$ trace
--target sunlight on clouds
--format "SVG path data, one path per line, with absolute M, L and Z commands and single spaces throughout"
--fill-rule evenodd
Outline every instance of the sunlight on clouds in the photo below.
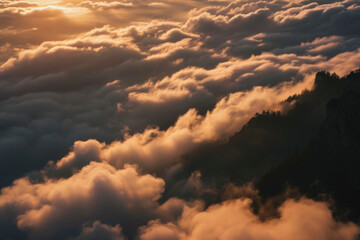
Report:
M 64 12 L 66 15 L 71 16 L 75 16 L 88 13 L 89 12 L 86 8 L 76 7 L 78 8 L 72 7 L 56 6 L 50 6 L 53 8 L 58 9 Z
M 28 0 L 28 2 L 32 2 L 35 3 L 42 5 L 48 5 L 48 6 L 50 5 L 57 4 L 62 2 L 62 0 L 49 0 L 51 1 L 43 0 Z
M 355 219 L 338 220 L 336 207 L 300 197 L 307 194 L 299 191 L 299 201 L 291 200 L 287 194 L 275 196 L 282 199 L 261 199 L 261 188 L 253 181 L 254 199 L 235 195 L 221 202 L 225 182 L 241 188 L 246 181 L 262 178 L 262 174 L 277 166 L 295 149 L 301 150 L 323 120 L 329 107 L 339 107 L 326 104 L 330 97 L 339 97 L 343 80 L 335 74 L 322 73 L 335 83 L 319 90 L 318 71 L 335 71 L 342 76 L 360 67 L 360 5 L 358 0 L 162 0 L 0 0 L 0 187 L 0 239 L 40 240 L 133 239 L 264 239 L 350 240 L 360 231 L 359 226 L 349 222 Z M 260 207 L 259 214 L 253 208 Z
M 76 17 L 74 16 L 85 14 L 89 12 L 89 10 L 85 8 L 79 7 L 70 7 L 58 5 L 46 4 L 46 6 L 42 7 L 33 8 L 30 10 L 28 11 L 47 10 L 59 10 L 63 12 L 66 15 L 70 17 Z

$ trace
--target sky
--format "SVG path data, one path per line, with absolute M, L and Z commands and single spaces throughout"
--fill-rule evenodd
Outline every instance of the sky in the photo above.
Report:
M 2 0 L 0 4 L 0 176 L 0 239 L 140 239 L 144 240 L 157 239 L 199 240 L 204 239 L 271 239 L 346 240 L 355 239 L 360 232 L 360 226 L 355 223 L 341 221 L 333 217 L 329 202 L 313 200 L 305 196 L 285 199 L 276 209 L 278 216 L 264 220 L 253 208 L 259 193 L 252 183 L 252 176 L 245 182 L 237 182 L 225 191 L 228 197 L 216 195 L 224 186 L 205 184 L 201 170 L 205 165 L 221 165 L 221 158 L 202 162 L 204 166 L 190 170 L 186 167 L 190 158 L 184 157 L 217 144 L 227 143 L 258 113 L 265 111 L 278 111 L 284 115 L 295 105 L 287 98 L 314 90 L 314 79 L 318 71 L 334 72 L 341 77 L 360 67 L 360 4 L 358 0 L 166 0 L 162 1 L 140 0 L 111 1 L 107 0 Z M 226 173 L 219 172 L 214 178 L 227 179 Z M 262 165 L 261 173 L 269 169 Z M 216 200 L 208 201 L 215 194 Z

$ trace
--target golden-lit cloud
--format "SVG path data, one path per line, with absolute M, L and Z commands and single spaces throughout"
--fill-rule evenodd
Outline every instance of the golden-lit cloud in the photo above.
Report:
M 351 223 L 346 224 L 337 222 L 333 218 L 330 211 L 325 204 L 306 199 L 298 201 L 290 200 L 286 201 L 279 209 L 280 217 L 263 222 L 252 212 L 250 199 L 238 199 L 211 206 L 205 211 L 201 205 L 191 208 L 185 208 L 181 218 L 175 223 L 169 223 L 163 224 L 158 221 L 152 221 L 145 227 L 141 227 L 141 232 L 140 239 L 146 240 L 165 239 L 183 240 L 221 239 L 225 240 L 236 239 L 255 239 L 253 240 L 274 239 L 280 240 L 293 239 L 324 240 L 331 239 L 348 240 L 355 239 L 360 230 L 359 227 Z
M 35 184 L 30 183 L 28 179 L 24 178 L 16 181 L 13 186 L 3 189 L 0 199 L 0 222 L 16 220 L 19 228 L 23 230 L 29 230 L 32 239 L 45 239 L 57 236 L 61 238 L 67 238 L 67 232 L 77 228 L 90 219 L 96 220 L 100 219 L 113 222 L 116 218 L 120 217 L 124 219 L 124 223 L 128 218 L 128 225 L 135 221 L 148 218 L 156 209 L 158 200 L 164 188 L 164 180 L 148 175 L 141 175 L 134 166 L 127 166 L 121 170 L 117 170 L 105 163 L 97 163 L 93 162 L 69 178 L 56 181 L 49 180 L 43 183 Z M 5 215 L 5 211 L 10 211 L 15 215 L 9 216 Z M 70 216 L 74 214 L 78 216 L 74 218 Z
M 0 2 L 0 181 L 2 188 L 0 195 L 0 238 L 13 239 L 146 239 L 315 239 L 353 239 L 360 232 L 357 225 L 336 220 L 326 203 L 303 198 L 298 201 L 286 199 L 279 209 L 279 217 L 262 221 L 253 211 L 250 198 L 233 199 L 237 194 L 226 192 L 228 201 L 219 202 L 223 186 L 216 179 L 230 180 L 225 172 L 214 173 L 214 183 L 201 182 L 203 165 L 187 171 L 187 155 L 228 141 L 245 126 L 258 113 L 265 111 L 278 111 L 279 118 L 292 109 L 304 90 L 313 90 L 315 73 L 319 71 L 331 71 L 343 76 L 360 67 L 360 37 L 358 29 L 360 22 L 360 6 L 357 0 L 296 1 L 284 0 L 220 0 L 216 1 L 198 0 L 155 1 L 125 0 L 112 1 L 106 0 L 17 0 Z M 223 156 L 219 156 L 212 165 L 222 164 Z M 260 198 L 254 189 L 254 197 Z M 243 162 L 239 156 L 238 166 Z

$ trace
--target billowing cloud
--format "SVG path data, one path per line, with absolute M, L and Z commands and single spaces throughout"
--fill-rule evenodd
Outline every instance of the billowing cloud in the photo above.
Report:
M 249 90 L 255 86 L 275 86 L 284 81 L 301 81 L 306 76 L 320 70 L 334 71 L 342 75 L 359 66 L 357 31 L 343 32 L 343 28 L 336 25 L 324 25 L 316 31 L 304 30 L 298 27 L 304 25 L 303 21 L 315 21 L 307 18 L 320 17 L 321 22 L 336 18 L 351 19 L 359 13 L 355 1 L 328 1 L 309 4 L 305 2 L 290 3 L 285 1 L 259 2 L 249 1 L 213 2 L 202 9 L 203 1 L 189 2 L 192 7 L 197 6 L 183 22 L 159 20 L 119 28 L 108 26 L 97 28 L 85 33 L 62 36 L 59 41 L 31 42 L 31 49 L 17 49 L 18 54 L 7 56 L 0 68 L 2 125 L 0 154 L 7 165 L 12 166 L 8 159 L 15 162 L 25 158 L 16 148 L 23 148 L 25 154 L 38 170 L 48 161 L 60 158 L 75 141 L 93 138 L 110 143 L 117 139 L 122 139 L 125 132 L 141 132 L 149 125 L 158 125 L 163 130 L 174 124 L 179 115 L 185 114 L 190 108 L 195 108 L 203 115 L 215 106 L 219 99 L 231 93 Z M 69 1 L 64 9 L 59 1 L 53 6 L 44 7 L 42 2 L 6 2 L 2 3 L 5 11 L 26 16 L 39 11 L 54 11 L 72 20 L 70 8 L 80 7 L 82 1 Z M 146 4 L 157 5 L 152 2 L 125 1 L 116 3 L 132 5 L 139 9 Z M 89 4 L 112 5 L 109 1 L 88 1 Z M 24 166 L 24 171 L 14 167 L 9 177 L 15 172 L 23 173 L 32 169 Z M 284 12 L 291 12 L 294 19 L 283 19 Z M 38 154 L 40 149 L 47 149 L 45 154 Z M 42 126 L 48 126 L 46 131 L 41 130 Z M 299 16 L 301 9 L 307 13 Z M 50 22 L 38 17 L 39 21 Z M 36 24 L 27 27 L 37 28 Z M 349 20 L 352 25 L 357 22 Z M 260 28 L 249 27 L 255 25 Z
M 264 109 L 282 109 L 278 103 L 286 98 L 289 93 L 294 94 L 301 92 L 303 88 L 303 83 L 294 85 L 285 83 L 277 88 L 265 88 L 259 87 L 247 92 L 234 93 L 220 100 L 212 111 L 210 111 L 204 116 L 199 115 L 194 108 L 190 110 L 179 118 L 174 125 L 164 131 L 157 128 L 148 128 L 142 133 L 138 133 L 134 135 L 126 137 L 124 141 L 113 142 L 112 144 L 106 147 L 98 143 L 91 140 L 86 143 L 76 143 L 74 147 L 74 151 L 57 163 L 57 168 L 62 168 L 66 166 L 82 166 L 84 162 L 102 158 L 102 160 L 120 168 L 126 163 L 137 164 L 143 169 L 150 171 L 157 171 L 170 167 L 179 161 L 181 156 L 199 145 L 203 143 L 227 140 L 231 136 L 241 128 L 255 113 Z M 81 157 L 82 149 L 87 149 L 86 152 L 92 154 L 84 154 L 85 158 Z
M 123 236 L 121 226 L 117 225 L 113 227 L 108 225 L 102 224 L 98 221 L 95 221 L 92 226 L 86 227 L 84 227 L 80 235 L 75 238 L 71 238 L 71 239 L 76 240 L 89 240 L 94 239 L 113 240 L 123 240 L 127 239 Z
M 351 223 L 344 224 L 336 221 L 332 216 L 330 211 L 324 203 L 316 202 L 306 199 L 301 199 L 300 201 L 288 200 L 279 208 L 280 217 L 263 222 L 252 212 L 250 199 L 238 199 L 211 206 L 205 210 L 200 206 L 185 209 L 180 219 L 175 223 L 162 223 L 158 221 L 152 221 L 145 227 L 141 228 L 140 235 L 140 239 L 146 240 L 165 239 L 181 240 L 204 239 L 221 239 L 225 240 L 236 239 L 252 239 L 256 240 L 265 239 L 275 239 L 279 240 L 286 239 L 319 239 L 326 240 L 331 239 L 348 240 L 355 239 L 360 230 L 359 227 Z
M 79 21 L 72 17 L 84 13 L 83 9 L 52 5 L 44 6 L 35 1 L 2 1 L 0 4 L 1 9 L 0 12 L 0 63 L 5 62 L 10 56 L 14 56 L 19 52 L 24 49 L 32 48 L 47 40 L 57 40 L 66 38 L 73 34 L 79 33 L 83 31 L 90 30 L 92 27 L 85 23 Z
M 302 91 L 312 89 L 315 72 L 323 70 L 334 72 L 342 76 L 360 67 L 360 6 L 357 0 L 271 0 L 222 0 L 216 1 L 194 0 L 177 1 L 101 0 L 59 0 L 55 1 L 31 0 L 20 1 L 0 1 L 0 185 L 3 188 L 0 195 L 0 237 L 40 239 L 119 239 L 134 238 L 137 231 L 141 239 L 239 239 L 243 238 L 270 239 L 352 239 L 358 232 L 358 226 L 335 221 L 325 204 L 303 199 L 299 201 L 286 201 L 279 210 L 281 217 L 261 222 L 251 209 L 249 199 L 230 200 L 220 203 L 215 199 L 220 186 L 209 186 L 201 182 L 202 174 L 186 155 L 227 141 L 244 127 L 255 114 L 264 110 L 277 111 L 285 114 L 310 93 Z M 240 164 L 253 159 L 241 159 L 229 167 L 248 169 Z M 208 157 L 211 166 L 217 166 L 224 158 Z M 229 179 L 220 170 L 214 178 Z M 212 207 L 204 208 L 197 200 L 203 200 Z M 267 158 L 263 172 L 273 163 Z M 214 193 L 214 199 L 201 199 Z M 301 139 L 308 138 L 308 130 Z
M 157 201 L 161 196 L 165 184 L 163 180 L 149 175 L 141 175 L 134 166 L 127 166 L 123 169 L 117 170 L 105 163 L 93 162 L 69 178 L 54 181 L 50 179 L 39 183 L 32 183 L 26 178 L 17 180 L 13 186 L 2 189 L 0 200 L 0 217 L 2 225 L 16 221 L 18 228 L 30 232 L 30 239 L 63 239 L 73 232 L 75 233 L 85 222 L 100 220 L 112 223 L 120 223 L 130 230 L 134 222 L 143 222 L 152 215 L 158 206 Z M 2 233 L 7 230 L 2 229 Z M 111 231 L 119 231 L 115 229 Z

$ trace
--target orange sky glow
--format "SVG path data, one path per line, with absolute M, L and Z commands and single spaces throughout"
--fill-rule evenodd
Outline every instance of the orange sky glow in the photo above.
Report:
M 290 156 L 304 156 L 297 151 L 304 149 L 317 131 L 333 125 L 320 128 L 326 117 L 328 100 L 340 96 L 339 89 L 346 84 L 335 82 L 360 67 L 360 4 L 358 0 L 165 0 L 161 1 L 143 0 L 5 0 L 0 2 L 0 239 L 70 239 L 213 240 L 251 240 L 351 240 L 360 235 L 360 227 L 356 221 L 335 216 L 331 198 L 315 199 L 289 186 L 279 195 L 265 202 L 256 182 Z M 336 79 L 327 87 L 321 86 L 325 78 Z M 320 71 L 327 71 L 334 74 L 316 74 Z M 223 154 L 219 148 L 231 149 Z

